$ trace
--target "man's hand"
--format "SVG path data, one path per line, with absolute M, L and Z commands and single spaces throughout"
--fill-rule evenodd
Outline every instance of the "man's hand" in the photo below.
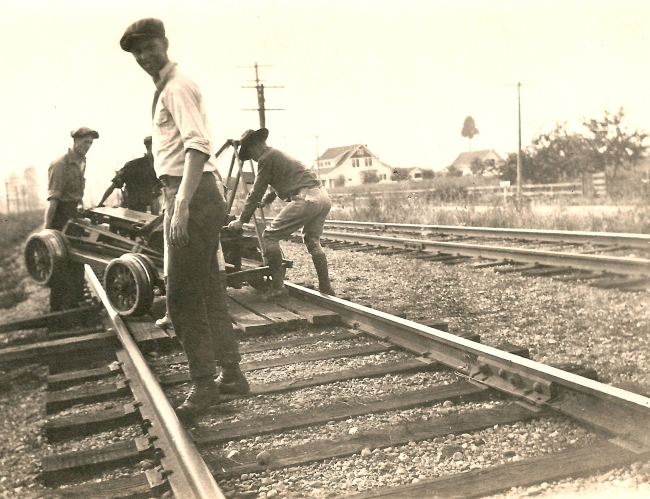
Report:
M 188 226 L 189 218 L 189 202 L 176 198 L 174 209 L 170 225 L 170 244 L 174 247 L 179 247 L 186 246 L 189 242 Z
M 231 221 L 228 225 L 228 228 L 236 232 L 239 232 L 243 230 L 243 224 L 240 219 L 239 219 Z

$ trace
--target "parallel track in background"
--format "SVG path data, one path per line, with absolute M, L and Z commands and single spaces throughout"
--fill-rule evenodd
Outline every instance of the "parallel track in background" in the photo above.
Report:
M 409 257 L 448 264 L 462 263 L 471 259 L 475 268 L 494 268 L 496 272 L 518 272 L 530 276 L 553 276 L 561 280 L 589 280 L 593 286 L 636 291 L 646 289 L 650 284 L 650 235 L 539 230 L 530 230 L 358 222 L 327 220 L 323 236 L 322 245 L 335 249 L 345 249 L 353 251 L 372 251 L 388 255 L 400 254 Z
M 101 320 L 80 336 L 60 338 L 67 345 L 27 345 L 0 350 L 0 363 L 47 357 L 58 359 L 59 369 L 49 377 L 48 411 L 52 413 L 87 400 L 109 400 L 116 395 L 134 397 L 131 402 L 91 413 L 79 413 L 51 419 L 44 429 L 52 440 L 112 425 L 138 424 L 142 434 L 132 440 L 107 441 L 100 448 L 52 454 L 43 464 L 43 472 L 54 493 L 74 498 L 165 497 L 187 498 L 258 497 L 261 489 L 269 497 L 289 493 L 294 485 L 315 490 L 324 485 L 315 479 L 304 483 L 295 476 L 314 473 L 314 469 L 354 470 L 361 478 L 379 457 L 397 452 L 396 462 L 412 448 L 436 460 L 453 446 L 448 442 L 477 442 L 480 432 L 498 426 L 507 428 L 549 418 L 568 418 L 597 436 L 582 445 L 535 457 L 511 458 L 477 469 L 459 467 L 452 473 L 438 475 L 433 466 L 412 484 L 388 487 L 394 466 L 378 471 L 386 479 L 358 497 L 430 497 L 479 497 L 515 487 L 588 475 L 650 458 L 650 399 L 594 381 L 575 372 L 543 365 L 516 354 L 512 348 L 498 349 L 479 344 L 477 337 L 460 337 L 445 331 L 445 324 L 424 325 L 287 283 L 291 295 L 274 303 L 261 302 L 253 289 L 229 290 L 229 303 L 234 323 L 241 335 L 242 368 L 253 381 L 248 397 L 229 397 L 189 431 L 177 421 L 171 405 L 189 382 L 186 361 L 174 339 L 156 330 L 151 318 L 122 318 L 112 310 L 98 281 L 87 266 L 89 284 L 105 309 L 95 305 L 87 313 L 101 314 Z M 97 469 L 146 461 L 148 470 L 126 477 L 60 487 L 69 472 L 94 477 Z M 88 359 L 90 352 L 109 349 L 116 358 L 107 364 L 81 370 L 73 355 Z M 350 425 L 369 417 L 396 421 L 375 430 L 347 431 Z M 142 346 L 165 342 L 169 348 L 154 356 L 139 353 L 133 338 Z M 340 495 L 357 491 L 361 482 L 338 482 Z M 427 410 L 428 419 L 408 420 L 412 410 Z M 43 325 L 34 318 L 25 327 Z M 383 390 L 368 392 L 378 382 Z M 259 453 L 264 443 L 268 454 Z

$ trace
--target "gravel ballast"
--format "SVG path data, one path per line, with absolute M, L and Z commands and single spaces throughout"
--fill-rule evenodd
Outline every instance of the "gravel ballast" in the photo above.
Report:
M 405 313 L 408 319 L 448 321 L 451 332 L 480 334 L 482 343 L 493 346 L 506 342 L 529 348 L 532 360 L 550 364 L 577 363 L 596 369 L 602 382 L 644 394 L 650 393 L 650 337 L 650 293 L 591 288 L 587 283 L 564 283 L 545 277 L 524 277 L 515 273 L 499 275 L 490 269 L 472 269 L 471 262 L 452 266 L 394 256 L 327 250 L 333 285 L 339 296 L 346 296 L 354 302 L 391 313 Z M 431 477 L 431 470 L 457 473 L 467 469 L 588 444 L 597 437 L 562 418 L 546 418 L 542 425 L 532 422 L 505 426 L 453 437 L 453 444 L 463 448 L 461 460 L 443 456 L 441 449 L 452 442 L 430 440 L 421 445 L 407 445 L 386 449 L 369 449 L 360 454 L 299 469 L 288 468 L 221 482 L 228 497 L 303 497 L 301 489 L 309 488 L 309 497 L 325 497 L 351 493 L 377 486 L 396 485 Z M 0 393 L 4 431 L 0 445 L 0 497 L 33 498 L 43 495 L 38 463 L 49 451 L 40 432 L 44 421 L 44 375 L 36 366 L 27 375 L 18 377 Z M 287 408 L 297 411 L 308 410 L 348 394 L 353 398 L 362 386 L 369 394 L 387 393 L 410 380 L 412 389 L 431 384 L 451 382 L 447 374 L 425 373 L 346 382 L 324 389 L 317 387 L 290 393 L 233 401 L 225 414 L 200 420 L 198 426 L 237 420 L 245 415 Z M 641 462 L 589 478 L 563 481 L 509 491 L 494 497 L 498 499 L 531 497 L 556 498 L 650 497 L 650 464 Z M 342 435 L 354 428 L 361 432 L 391 424 L 390 417 L 421 419 L 456 410 L 475 410 L 500 401 L 452 406 L 439 405 L 391 414 L 365 416 L 313 429 L 225 444 L 214 452 L 273 449 L 282 446 L 283 439 L 293 445 L 331 435 Z M 292 282 L 317 284 L 311 259 L 302 244 L 282 243 L 286 258 L 295 261 L 286 278 Z M 4 315 L 3 320 L 47 311 L 47 289 L 27 285 L 32 297 Z M 330 363 L 311 363 L 290 376 L 306 376 L 311 371 L 335 368 L 335 360 Z M 576 434 L 560 448 L 551 435 L 559 429 Z M 279 380 L 287 373 L 272 369 L 251 376 L 257 383 L 277 374 Z M 392 352 L 377 355 L 373 362 L 391 360 L 400 353 Z M 263 360 L 266 354 L 253 354 L 244 361 Z M 366 465 L 367 472 L 359 475 L 359 462 Z M 111 434 L 111 438 L 130 438 L 128 434 Z M 293 355 L 293 349 L 272 355 Z M 341 344 L 363 344 L 361 339 Z M 370 360 L 359 357 L 359 366 Z M 550 449 L 540 445 L 552 441 Z M 480 438 L 485 444 L 475 445 Z

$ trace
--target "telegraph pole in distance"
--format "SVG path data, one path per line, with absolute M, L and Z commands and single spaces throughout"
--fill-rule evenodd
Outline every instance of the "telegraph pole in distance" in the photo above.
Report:
M 520 199 L 521 193 L 521 99 L 520 92 L 521 86 L 529 86 L 533 84 L 523 84 L 519 82 L 516 84 L 502 84 L 502 86 L 517 86 L 518 106 L 518 139 L 517 162 L 517 198 Z
M 242 86 L 242 88 L 255 88 L 257 92 L 258 108 L 254 109 L 243 109 L 250 111 L 258 111 L 259 115 L 260 128 L 266 127 L 265 120 L 265 111 L 277 111 L 285 109 L 265 109 L 264 83 L 260 83 L 259 75 L 258 68 L 263 67 L 273 67 L 268 65 L 264 66 L 260 66 L 255 62 L 254 66 L 247 66 L 247 68 L 254 67 L 255 71 L 255 86 Z M 282 86 L 268 86 L 265 88 L 285 88 Z

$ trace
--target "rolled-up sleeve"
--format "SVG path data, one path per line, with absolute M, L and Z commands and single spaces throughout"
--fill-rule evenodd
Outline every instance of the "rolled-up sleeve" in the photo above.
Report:
M 48 171 L 48 183 L 47 200 L 55 199 L 60 200 L 63 195 L 63 191 L 65 183 L 64 172 L 64 164 L 57 162 L 50 164 Z
M 169 84 L 175 86 L 174 90 L 166 95 L 165 103 L 180 133 L 183 144 L 185 150 L 192 149 L 199 151 L 209 156 L 212 155 L 211 131 L 205 115 L 204 106 L 199 88 L 190 79 L 180 78 Z

